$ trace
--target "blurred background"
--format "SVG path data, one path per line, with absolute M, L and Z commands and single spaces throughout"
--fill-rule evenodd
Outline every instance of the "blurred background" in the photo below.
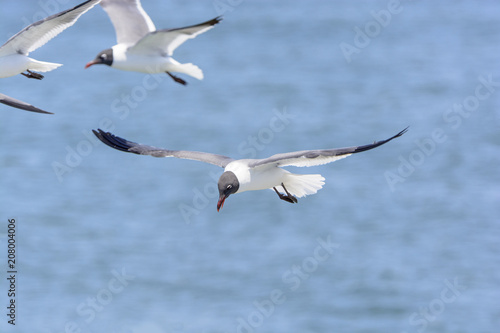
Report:
M 82 16 L 77 23 L 31 55 L 34 59 L 65 64 L 40 81 L 27 79 L 20 75 L 0 80 L 0 92 L 55 113 L 51 115 L 34 114 L 0 105 L 0 235 L 2 332 L 432 332 L 494 332 L 500 323 L 499 173 L 500 119 L 500 4 L 496 1 L 273 1 L 257 0 L 143 1 L 143 6 L 159 29 L 190 26 L 223 14 L 224 20 L 213 29 L 182 45 L 173 56 L 180 62 L 197 64 L 206 74 L 203 82 L 180 74 L 189 84 L 181 87 L 165 75 L 150 76 L 97 65 L 84 71 L 84 65 L 101 51 L 115 44 L 115 32 L 105 12 L 98 6 Z M 216 181 L 223 169 L 194 161 L 152 158 L 119 152 L 100 143 L 90 131 L 99 127 L 132 141 L 173 149 L 206 151 L 241 158 L 266 157 L 279 152 L 360 145 L 390 137 L 410 125 L 409 133 L 379 148 L 319 167 L 288 169 L 297 173 L 320 173 L 327 179 L 323 189 L 291 206 L 271 191 L 248 192 L 230 197 L 221 212 L 216 212 Z M 75 0 L 1 1 L 0 44 L 32 22 L 78 4 Z M 17 326 L 7 324 L 7 220 L 14 218 L 17 224 Z

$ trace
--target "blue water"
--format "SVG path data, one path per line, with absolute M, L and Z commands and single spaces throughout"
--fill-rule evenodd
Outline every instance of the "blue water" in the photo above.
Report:
M 1 80 L 0 92 L 56 113 L 51 116 L 30 113 L 0 105 L 0 182 L 1 332 L 475 332 L 496 332 L 500 324 L 499 172 L 500 124 L 500 4 L 496 1 L 297 1 L 142 1 L 158 28 L 190 26 L 224 13 L 224 21 L 214 29 L 181 46 L 174 55 L 179 62 L 195 62 L 206 73 L 203 82 L 183 75 L 190 85 L 182 87 L 163 75 L 152 77 L 99 66 L 82 69 L 100 51 L 114 44 L 114 31 L 105 13 L 98 6 L 51 42 L 31 54 L 36 59 L 65 64 L 40 82 L 19 76 Z M 409 133 L 379 148 L 321 167 L 289 169 L 298 173 L 320 173 L 327 179 L 323 189 L 291 206 L 270 191 L 248 192 L 230 197 L 219 214 L 216 210 L 215 182 L 222 169 L 194 161 L 152 158 L 115 151 L 94 139 L 90 130 L 101 127 L 130 140 L 172 149 L 208 151 L 238 158 L 265 157 L 279 152 L 360 145 L 390 137 L 409 125 Z M 34 19 L 71 7 L 76 1 L 22 1 L 2 1 L 0 32 L 2 43 Z M 16 327 L 7 324 L 7 219 L 17 219 Z

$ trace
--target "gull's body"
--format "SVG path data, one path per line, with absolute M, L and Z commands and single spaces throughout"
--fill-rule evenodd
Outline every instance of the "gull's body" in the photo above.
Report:
M 220 17 L 197 25 L 174 29 L 156 30 L 154 23 L 143 9 L 139 0 L 102 0 L 101 5 L 108 15 L 114 26 L 118 43 L 109 49 L 100 52 L 95 59 L 87 64 L 86 68 L 96 64 L 104 64 L 120 70 L 140 72 L 149 74 L 166 73 L 179 83 L 186 84 L 184 80 L 174 76 L 169 72 L 177 72 L 187 74 L 200 80 L 203 79 L 203 72 L 196 66 L 190 63 L 182 64 L 172 58 L 174 50 L 188 39 L 194 38 L 200 34 L 209 30 L 220 21 Z
M 52 113 L 39 109 L 32 105 L 0 93 L 0 103 L 16 108 L 28 111 L 35 112 L 39 113 L 52 114 Z
M 62 66 L 61 64 L 45 62 L 39 61 L 29 57 L 29 53 L 39 48 L 66 29 L 74 24 L 78 18 L 102 0 L 89 0 L 73 8 L 48 17 L 30 25 L 9 39 L 4 45 L 0 47 L 0 78 L 10 77 L 18 74 L 22 74 L 29 78 L 42 79 L 43 75 L 38 74 L 38 72 L 47 72 Z
M 295 166 L 300 167 L 322 165 L 344 158 L 352 154 L 372 149 L 384 144 L 404 134 L 408 129 L 404 129 L 393 137 L 367 145 L 342 148 L 315 150 L 308 150 L 279 154 L 263 159 L 244 159 L 236 160 L 226 156 L 202 152 L 170 150 L 135 143 L 101 130 L 92 132 L 105 144 L 118 150 L 143 155 L 150 155 L 156 157 L 174 157 L 195 160 L 216 165 L 225 169 L 218 182 L 219 194 L 218 210 L 222 207 L 225 200 L 229 195 L 246 191 L 272 189 L 278 194 L 279 198 L 291 203 L 297 203 L 297 198 L 316 193 L 324 184 L 324 178 L 318 174 L 294 174 L 280 167 Z M 282 189 L 285 194 L 280 193 L 277 188 Z
M 317 192 L 324 184 L 324 178 L 318 174 L 294 174 L 284 169 L 278 167 L 276 163 L 272 163 L 255 166 L 263 160 L 251 159 L 243 159 L 230 162 L 224 169 L 225 172 L 233 172 L 238 180 L 239 184 L 239 189 L 234 193 L 239 193 L 247 191 L 251 191 L 269 189 L 285 184 L 289 193 L 296 197 L 303 197 Z
M 4 56 L 0 56 L 0 78 L 5 78 L 14 76 L 20 74 L 29 70 L 36 72 L 47 72 L 55 69 L 63 65 L 59 64 L 51 63 L 39 61 L 29 57 L 24 54 L 15 53 L 17 54 L 11 54 Z
M 129 47 L 123 44 L 119 44 L 112 47 L 113 55 L 113 63 L 111 67 L 121 70 L 145 73 L 150 74 L 156 74 L 168 72 L 177 72 L 187 74 L 202 80 L 203 76 L 202 72 L 197 70 L 191 71 L 191 66 L 185 66 L 191 64 L 180 64 L 171 57 L 158 56 L 153 56 L 146 54 L 136 53 L 128 51 Z

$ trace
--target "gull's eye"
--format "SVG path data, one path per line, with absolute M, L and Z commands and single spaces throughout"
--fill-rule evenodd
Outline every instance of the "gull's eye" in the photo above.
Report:
M 227 189 L 231 189 L 232 187 L 232 185 L 228 185 L 227 188 Z
M 103 54 L 99 57 L 103 60 L 106 60 L 107 56 L 106 54 Z

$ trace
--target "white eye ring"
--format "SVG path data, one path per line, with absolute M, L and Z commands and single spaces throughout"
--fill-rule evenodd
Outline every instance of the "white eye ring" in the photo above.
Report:
M 102 57 L 100 58 L 105 60 L 107 57 L 107 55 L 106 54 L 102 54 L 101 56 Z
M 232 187 L 232 185 L 228 185 L 227 188 L 227 189 L 231 189 Z

